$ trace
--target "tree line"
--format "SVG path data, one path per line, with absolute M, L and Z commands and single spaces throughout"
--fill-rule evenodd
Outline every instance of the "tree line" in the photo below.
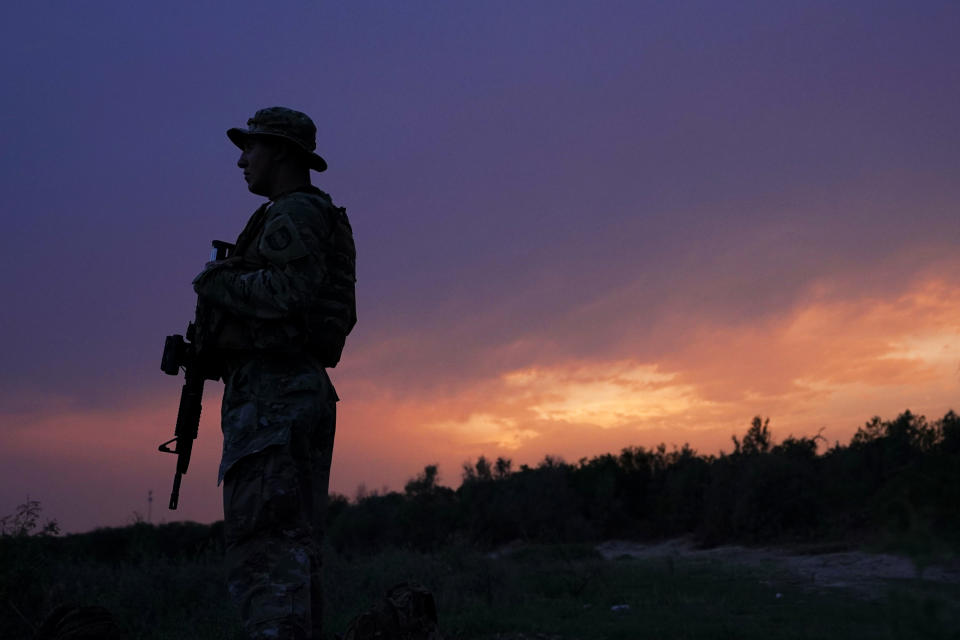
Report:
M 577 542 L 616 538 L 653 540 L 688 535 L 701 544 L 821 542 L 940 545 L 960 549 L 960 419 L 952 410 L 935 422 L 906 411 L 891 421 L 875 417 L 858 429 L 848 444 L 827 445 L 822 436 L 791 437 L 774 444 L 767 419 L 756 417 L 742 438 L 733 437 L 733 452 L 702 456 L 690 447 L 632 447 L 572 463 L 548 456 L 537 465 L 514 468 L 511 459 L 482 457 L 463 466 L 461 487 L 454 489 L 440 485 L 438 466 L 429 464 L 400 491 L 363 493 L 354 500 L 332 494 L 328 509 L 328 537 L 338 552 L 365 552 L 392 546 L 426 549 L 458 540 L 490 548 L 514 541 Z

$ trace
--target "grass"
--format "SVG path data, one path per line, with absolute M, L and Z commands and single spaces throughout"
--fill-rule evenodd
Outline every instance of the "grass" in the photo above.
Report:
M 811 638 L 960 638 L 960 587 L 912 580 L 886 582 L 873 600 L 839 589 L 824 591 L 774 567 L 745 567 L 713 559 L 674 557 L 605 560 L 589 545 L 524 545 L 499 554 L 486 554 L 465 545 L 450 545 L 427 554 L 397 549 L 364 556 L 342 556 L 327 548 L 325 559 L 326 629 L 338 632 L 398 581 L 418 581 L 434 591 L 444 636 L 452 640 L 481 640 L 535 638 L 638 640 L 646 638 L 694 639 Z M 57 556 L 49 544 L 0 557 L 0 638 L 30 638 L 30 628 L 20 615 L 35 624 L 44 613 L 63 601 L 103 605 L 114 613 L 120 625 L 136 640 L 218 639 L 239 640 L 244 636 L 225 589 L 219 551 L 213 548 L 189 560 L 146 556 L 122 561 L 101 562 L 88 557 Z
M 443 561 L 442 554 L 420 557 L 419 568 L 431 566 L 443 630 L 451 638 L 539 637 L 592 639 L 691 638 L 960 638 L 960 588 L 911 582 L 889 584 L 880 599 L 866 600 L 846 591 L 823 592 L 773 568 L 748 568 L 715 561 L 671 558 L 602 560 L 591 547 L 538 546 L 523 548 L 496 559 L 468 553 L 451 554 Z

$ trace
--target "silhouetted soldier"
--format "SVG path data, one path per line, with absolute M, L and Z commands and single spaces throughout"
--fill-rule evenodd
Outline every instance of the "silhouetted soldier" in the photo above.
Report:
M 197 317 L 198 340 L 215 351 L 225 385 L 222 408 L 223 450 L 219 479 L 224 485 L 224 520 L 229 589 L 251 638 L 319 638 L 321 625 L 320 547 L 334 436 L 337 395 L 324 369 L 337 364 L 347 334 L 356 322 L 354 294 L 355 252 L 352 231 L 344 210 L 333 205 L 330 196 L 310 184 L 310 170 L 324 171 L 327 163 L 314 152 L 316 129 L 308 115 L 281 106 L 259 110 L 244 129 L 229 128 L 227 137 L 242 150 L 238 163 L 251 192 L 270 198 L 252 216 L 226 259 L 210 263 L 192 282 L 199 297 Z

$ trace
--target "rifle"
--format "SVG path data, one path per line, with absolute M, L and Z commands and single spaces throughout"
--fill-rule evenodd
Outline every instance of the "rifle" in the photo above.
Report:
M 189 465 L 194 440 L 197 438 L 202 402 L 203 389 L 205 380 L 216 380 L 220 377 L 205 361 L 204 355 L 198 347 L 196 339 L 196 322 L 189 322 L 186 332 L 186 339 L 180 334 L 166 336 L 161 363 L 161 370 L 168 375 L 178 375 L 182 367 L 185 381 L 182 388 L 175 429 L 175 434 L 173 438 L 159 445 L 159 451 L 178 455 L 172 491 L 169 504 L 170 511 L 177 509 L 182 475 L 186 473 Z M 235 246 L 231 243 L 215 240 L 212 243 L 211 261 L 224 260 Z M 175 442 L 173 449 L 169 446 Z

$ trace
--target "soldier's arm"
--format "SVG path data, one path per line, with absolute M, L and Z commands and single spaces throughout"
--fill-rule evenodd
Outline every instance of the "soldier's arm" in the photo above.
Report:
M 253 265 L 240 261 L 223 263 L 206 270 L 194 280 L 194 289 L 203 300 L 222 307 L 237 315 L 267 319 L 280 319 L 304 310 L 310 307 L 327 275 L 323 257 L 324 249 L 316 227 L 317 219 L 312 226 L 304 222 L 304 215 L 318 215 L 312 211 L 308 213 L 277 202 L 277 209 L 266 223 L 259 250 L 268 261 L 262 265 Z

